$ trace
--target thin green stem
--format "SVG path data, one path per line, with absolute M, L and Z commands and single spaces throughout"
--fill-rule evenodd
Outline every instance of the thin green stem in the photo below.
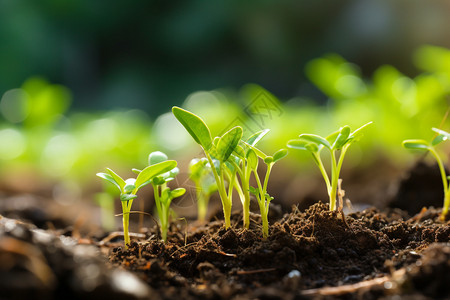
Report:
M 225 227 L 227 230 L 231 225 L 231 219 L 230 221 L 231 213 L 231 204 L 228 198 L 223 180 L 223 176 L 219 178 L 219 175 L 211 158 L 209 154 L 205 151 L 205 154 L 211 166 L 212 171 L 216 181 L 223 208 L 224 215 Z M 221 168 L 222 170 L 222 165 Z
M 129 215 L 128 202 L 131 202 L 129 201 L 122 201 L 121 204 L 122 202 L 123 217 L 122 215 L 123 222 L 124 242 L 125 249 L 127 250 L 130 243 L 129 230 Z
M 248 165 L 245 164 L 244 160 L 242 164 L 243 170 L 235 161 L 231 161 L 236 170 L 239 176 L 241 183 L 240 185 L 238 181 L 236 176 L 234 186 L 238 193 L 243 207 L 243 226 L 245 229 L 249 229 L 250 221 L 250 197 L 249 188 L 250 174 Z
M 327 189 L 327 192 L 330 193 L 331 186 L 330 182 L 329 177 L 325 169 L 319 153 L 313 152 L 312 153 L 314 160 L 319 168 L 320 171 L 325 181 Z
M 266 198 L 265 193 L 266 195 L 265 189 L 262 185 L 257 172 L 256 170 L 253 170 L 256 181 L 258 186 L 259 192 L 259 197 L 257 197 L 258 202 L 260 209 L 261 218 L 262 224 L 263 239 L 266 239 L 268 236 L 268 206 L 266 206 Z
M 336 199 L 338 182 L 338 178 L 336 162 L 335 152 L 334 150 L 329 152 L 331 152 L 331 174 L 332 176 L 331 185 L 332 183 L 330 192 L 329 190 L 330 207 L 330 211 L 334 211 L 336 208 Z
M 443 184 L 444 192 L 444 200 L 443 209 L 441 217 L 441 219 L 445 220 L 445 217 L 448 212 L 450 204 L 450 193 L 449 186 L 445 169 L 444 165 L 442 161 L 437 153 L 434 149 L 433 147 L 429 147 L 428 149 L 432 154 L 435 158 L 438 164 L 440 171 Z

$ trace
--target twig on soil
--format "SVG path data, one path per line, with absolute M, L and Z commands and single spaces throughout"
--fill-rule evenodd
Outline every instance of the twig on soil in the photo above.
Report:
M 134 213 L 150 216 L 154 222 L 157 228 L 157 233 L 158 239 L 161 239 L 160 230 L 159 224 L 158 223 L 156 219 L 150 214 L 145 212 L 139 211 L 131 211 L 127 213 L 129 214 Z M 117 217 L 118 216 L 123 216 L 124 213 L 114 215 Z
M 111 232 L 110 234 L 99 242 L 98 243 L 99 246 L 102 246 L 114 239 L 118 237 L 122 237 L 124 236 L 123 232 Z M 130 237 L 141 239 L 145 238 L 145 234 L 137 233 L 131 233 L 133 232 L 129 233 Z
M 353 284 L 339 286 L 337 287 L 328 287 L 313 289 L 303 290 L 301 293 L 306 296 L 318 296 L 316 295 L 325 296 L 337 296 L 346 294 L 355 293 L 361 290 L 368 290 L 377 286 L 383 286 L 387 289 L 393 288 L 397 286 L 402 280 L 406 271 L 404 268 L 396 271 L 391 275 L 384 276 L 382 277 L 364 281 Z M 392 281 L 394 283 L 387 284 Z
M 266 269 L 248 270 L 249 271 L 244 270 L 238 271 L 235 273 L 238 275 L 250 275 L 252 274 L 263 273 L 275 271 L 278 269 L 274 268 L 268 268 Z

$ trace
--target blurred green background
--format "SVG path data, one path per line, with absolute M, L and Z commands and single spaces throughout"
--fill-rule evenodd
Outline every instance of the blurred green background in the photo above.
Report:
M 186 172 L 189 159 L 200 155 L 200 151 L 170 113 L 172 105 L 180 105 L 202 116 L 216 135 L 234 125 L 242 125 L 248 134 L 267 127 L 272 131 L 261 147 L 270 153 L 301 133 L 327 134 L 346 124 L 356 128 L 369 121 L 375 122 L 361 143 L 349 152 L 344 171 L 351 191 L 351 179 L 364 188 L 362 193 L 354 192 L 354 199 L 362 201 L 376 189 L 383 188 L 416 158 L 401 148 L 401 140 L 408 138 L 432 139 L 431 127 L 439 127 L 449 106 L 450 80 L 450 3 L 446 1 L 376 0 L 314 1 L 172 1 L 0 0 L 0 163 L 1 189 L 9 191 L 31 191 L 53 189 L 55 183 L 77 199 L 102 188 L 94 174 L 108 166 L 123 172 L 142 167 L 150 151 L 161 150 L 180 160 L 181 169 Z M 292 202 L 313 192 L 313 188 L 325 189 L 321 184 L 304 184 L 317 171 L 308 154 L 292 151 L 277 173 L 286 190 L 292 187 L 295 193 L 278 188 L 278 194 Z M 441 128 L 450 130 L 448 119 Z M 381 179 L 381 186 L 369 183 Z

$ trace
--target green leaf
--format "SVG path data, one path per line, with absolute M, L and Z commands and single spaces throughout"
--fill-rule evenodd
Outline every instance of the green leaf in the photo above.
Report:
M 406 149 L 417 150 L 429 150 L 430 145 L 429 144 L 427 141 L 423 140 L 420 140 L 414 139 L 412 140 L 404 140 L 402 144 L 402 146 L 406 148 Z
M 220 160 L 221 162 L 225 162 L 228 159 L 235 149 L 242 137 L 243 131 L 242 127 L 238 126 L 237 126 L 224 133 L 218 142 L 217 145 L 216 149 L 217 153 L 217 157 L 216 158 Z
M 178 120 L 185 128 L 195 141 L 202 146 L 205 151 L 209 151 L 212 145 L 212 140 L 209 128 L 201 118 L 190 112 L 181 108 L 174 106 L 172 109 L 173 114 Z
M 266 156 L 268 157 L 264 158 L 264 162 L 268 165 L 274 162 L 274 158 L 271 156 Z
M 258 132 L 249 137 L 246 141 L 247 144 L 254 146 L 271 130 L 269 129 L 265 129 L 263 130 Z
M 164 153 L 160 151 L 156 151 L 151 153 L 150 154 L 148 158 L 148 163 L 149 165 L 153 165 L 164 161 L 168 160 L 168 156 Z
M 245 142 L 243 142 L 244 144 L 250 148 L 255 152 L 257 156 L 263 159 L 264 159 L 268 156 L 264 153 L 259 149 L 254 146 L 251 145 Z
M 98 173 L 95 175 L 113 184 L 118 188 L 121 193 L 122 191 L 122 190 L 120 186 L 119 185 L 110 174 L 104 173 Z
M 448 139 L 446 136 L 440 134 L 435 138 L 434 138 L 431 144 L 433 145 L 431 146 L 435 146 Z
M 329 142 L 324 138 L 320 136 L 312 134 L 301 134 L 299 137 L 300 139 L 308 142 L 317 144 L 318 146 L 321 145 L 322 145 L 328 148 L 329 149 L 331 149 L 331 146 Z
M 121 191 L 123 191 L 123 189 L 125 185 L 125 181 L 118 175 L 113 171 L 111 169 L 107 168 L 107 171 L 118 185 L 119 185 Z
M 152 165 L 147 167 L 141 171 L 136 179 L 136 189 L 139 189 L 145 182 L 149 181 L 155 177 L 160 175 L 171 170 L 177 166 L 177 162 L 173 160 L 168 160 L 163 162 Z
M 252 170 L 256 170 L 258 166 L 258 157 L 253 149 L 250 148 L 248 152 L 247 153 L 247 161 L 248 165 Z
M 306 147 L 310 143 L 303 140 L 297 139 L 292 139 L 287 142 L 287 147 L 290 148 L 300 150 L 312 151 Z
M 352 142 L 358 141 L 363 135 L 362 132 L 362 130 L 373 123 L 372 121 L 369 122 L 363 125 L 354 131 L 350 134 L 349 138 L 351 141 Z
M 141 170 L 134 168 L 132 170 L 133 173 L 138 174 L 142 171 L 143 170 Z
M 273 161 L 274 163 L 287 156 L 288 152 L 287 149 L 281 149 L 279 150 L 273 154 Z
M 132 194 L 128 193 L 122 193 L 120 196 L 120 200 L 123 201 L 129 201 L 134 199 L 137 198 L 137 195 Z
M 257 197 L 259 196 L 259 189 L 255 188 L 251 186 L 249 188 L 249 192 Z
M 245 157 L 245 152 L 243 148 L 239 145 L 238 144 L 234 150 L 234 154 L 240 158 L 241 158 L 241 159 Z
M 339 134 L 340 134 L 340 130 L 336 131 L 327 136 L 326 139 L 330 144 L 333 144 L 336 140 Z
M 350 127 L 347 125 L 346 125 L 339 130 L 339 134 L 337 135 L 336 139 L 332 145 L 332 148 L 333 150 L 338 149 L 336 150 L 340 149 L 346 144 L 351 131 L 350 132 Z
M 155 185 L 161 185 L 165 183 L 167 181 L 161 176 L 157 176 L 155 177 L 151 180 L 147 181 L 147 182 L 151 183 L 150 182 Z
M 135 189 L 135 185 L 136 179 L 132 178 L 130 178 L 125 181 L 125 185 L 123 189 L 123 192 L 126 193 L 130 193 Z
M 434 146 L 446 140 L 450 140 L 450 133 L 447 132 L 440 129 L 434 128 L 432 128 L 432 130 L 439 134 L 432 142 L 433 147 Z
M 170 192 L 170 196 L 172 199 L 175 198 L 179 197 L 185 194 L 186 190 L 183 188 L 177 188 L 175 189 Z

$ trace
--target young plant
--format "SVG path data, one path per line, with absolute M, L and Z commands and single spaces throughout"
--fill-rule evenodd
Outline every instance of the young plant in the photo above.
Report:
M 215 137 L 214 141 L 211 137 L 210 130 L 202 119 L 194 114 L 188 111 L 178 107 L 173 107 L 172 111 L 174 115 L 185 128 L 192 137 L 203 149 L 212 171 L 217 184 L 218 191 L 221 199 L 224 214 L 225 228 L 229 228 L 231 224 L 232 192 L 233 185 L 230 184 L 227 192 L 226 185 L 226 164 L 241 139 L 243 132 L 242 128 L 238 126 L 234 127 L 219 137 Z
M 111 169 L 107 168 L 107 173 L 97 173 L 96 175 L 105 180 L 115 185 L 120 190 L 120 198 L 122 205 L 123 217 L 122 215 L 123 223 L 124 239 L 125 249 L 128 249 L 128 245 L 130 244 L 129 229 L 129 216 L 133 200 L 137 197 L 136 193 L 143 187 L 152 182 L 154 178 L 175 168 L 177 164 L 177 162 L 173 160 L 168 160 L 147 167 L 140 172 L 136 178 L 129 178 L 125 180 L 115 173 Z
M 153 177 L 151 181 L 152 186 L 153 186 L 155 202 L 160 223 L 161 236 L 164 242 L 167 240 L 167 234 L 169 222 L 170 206 L 173 199 L 182 196 L 185 192 L 185 188 L 177 188 L 172 190 L 167 186 L 167 182 L 174 180 L 176 175 L 178 175 L 179 171 L 178 167 L 174 167 L 174 168 L 160 175 Z M 159 164 L 168 161 L 167 155 L 159 151 L 150 153 L 148 160 L 150 166 L 158 165 Z M 140 173 L 140 171 L 135 169 L 133 171 Z
M 339 130 L 324 138 L 320 136 L 312 134 L 301 134 L 298 139 L 288 141 L 287 145 L 289 148 L 309 151 L 312 154 L 314 161 L 318 166 L 327 186 L 327 191 L 329 196 L 330 210 L 336 210 L 336 199 L 338 187 L 339 176 L 343 162 L 344 157 L 350 145 L 359 140 L 362 135 L 360 131 L 373 122 L 369 122 L 351 133 L 350 127 L 346 125 L 340 128 Z M 331 158 L 331 179 L 328 174 L 321 159 L 321 151 L 325 148 L 330 152 Z
M 406 149 L 424 151 L 429 151 L 433 155 L 437 162 L 441 175 L 443 184 L 444 192 L 444 201 L 443 208 L 441 216 L 441 220 L 444 221 L 448 212 L 450 204 L 450 183 L 449 185 L 450 176 L 447 176 L 445 170 L 444 165 L 440 157 L 436 151 L 434 147 L 442 142 L 450 139 L 450 133 L 436 128 L 432 128 L 432 130 L 439 134 L 434 138 L 430 144 L 428 141 L 415 139 L 408 140 L 404 140 L 402 144 Z
M 199 159 L 195 158 L 191 160 L 189 165 L 190 175 L 190 179 L 194 182 L 196 190 L 197 203 L 198 207 L 198 221 L 204 222 L 206 217 L 210 197 L 217 189 L 217 184 L 212 174 L 211 168 L 206 158 Z
M 246 154 L 246 162 L 250 169 L 253 174 L 257 184 L 257 189 L 249 185 L 249 192 L 255 195 L 259 205 L 262 223 L 262 228 L 263 238 L 266 239 L 269 234 L 268 230 L 269 228 L 268 217 L 270 201 L 274 199 L 268 194 L 267 190 L 269 178 L 272 169 L 274 164 L 287 155 L 287 149 L 281 149 L 277 151 L 271 156 L 266 155 L 260 150 L 251 144 L 245 143 L 249 148 Z M 259 158 L 257 157 L 261 158 L 266 165 L 266 171 L 263 182 L 263 184 L 257 171 Z
M 241 141 L 241 145 L 237 146 L 227 165 L 228 169 L 228 176 L 229 180 L 233 185 L 240 197 L 243 208 L 243 227 L 248 229 L 250 224 L 249 214 L 250 212 L 250 193 L 254 194 L 258 202 L 260 209 L 262 221 L 263 237 L 267 239 L 268 233 L 268 218 L 269 204 L 272 199 L 267 193 L 267 186 L 269 177 L 273 164 L 288 153 L 284 148 L 276 152 L 274 161 L 270 163 L 270 158 L 260 150 L 256 148 L 256 144 L 270 131 L 266 129 L 254 134 L 245 141 Z M 264 184 L 262 184 L 257 170 L 259 161 L 258 156 L 264 160 L 267 159 L 267 171 L 264 180 Z M 251 174 L 255 177 L 258 187 L 256 188 L 250 186 Z M 236 173 L 239 174 L 240 182 L 236 176 Z

